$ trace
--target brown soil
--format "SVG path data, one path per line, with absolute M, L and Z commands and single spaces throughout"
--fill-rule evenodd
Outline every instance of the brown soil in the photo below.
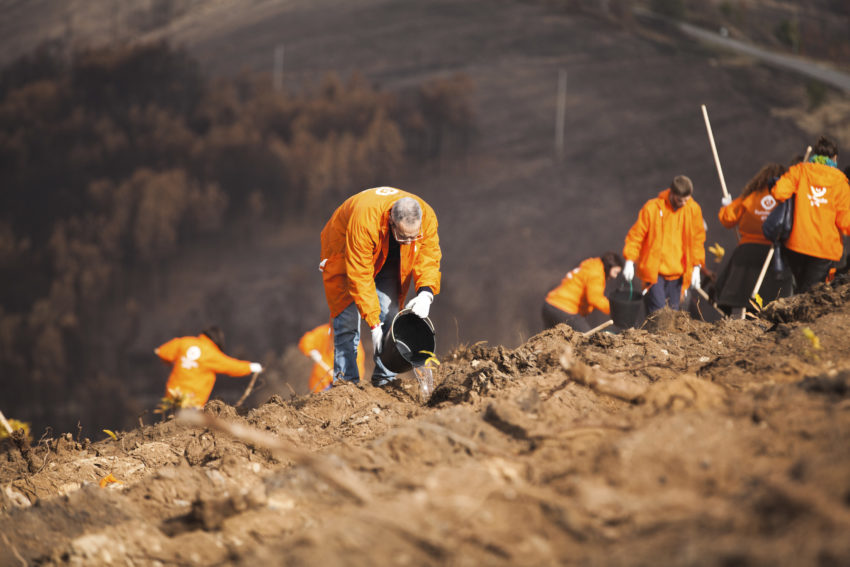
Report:
M 709 325 L 679 312 L 661 311 L 638 330 L 584 337 L 563 326 L 536 335 L 515 350 L 478 344 L 454 349 L 435 371 L 437 387 L 428 404 L 420 402 L 416 380 L 408 372 L 396 389 L 345 386 L 311 397 L 274 398 L 247 412 L 214 400 L 205 409 L 206 416 L 246 427 L 266 437 L 244 442 L 214 427 L 195 427 L 175 418 L 91 442 L 68 435 L 35 443 L 27 461 L 7 439 L 0 466 L 0 564 L 235 565 L 281 564 L 616 565 L 836 565 L 850 562 L 850 346 L 846 340 L 850 321 L 850 279 L 803 295 L 771 305 L 759 320 L 723 320 Z M 109 473 L 121 482 L 98 486 Z

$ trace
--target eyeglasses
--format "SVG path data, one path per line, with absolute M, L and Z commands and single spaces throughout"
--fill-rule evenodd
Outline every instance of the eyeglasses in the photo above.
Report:
M 423 235 L 422 236 L 421 230 L 418 235 L 412 236 L 403 236 L 398 233 L 398 227 L 394 223 L 390 223 L 390 227 L 393 233 L 395 240 L 400 244 L 409 244 L 422 239 Z

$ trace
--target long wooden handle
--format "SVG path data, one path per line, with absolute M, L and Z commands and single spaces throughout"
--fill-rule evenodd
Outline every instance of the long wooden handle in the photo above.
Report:
M 237 408 L 241 406 L 241 405 L 250 394 L 253 389 L 255 383 L 258 376 L 259 372 L 254 372 L 252 377 L 246 389 L 242 395 L 239 399 L 233 406 Z
M 10 437 L 13 435 L 13 430 L 10 424 L 7 420 L 1 410 L 0 412 L 0 423 L 6 431 Z
M 762 284 L 764 278 L 766 274 L 769 264 L 773 257 L 774 253 L 774 247 L 772 246 L 769 251 L 764 262 L 758 278 L 751 295 L 752 298 L 755 298 Z
M 705 105 L 701 105 L 703 115 L 712 151 L 722 188 L 724 196 L 728 198 L 730 196 L 727 189 L 725 180 L 716 147 L 706 107 Z

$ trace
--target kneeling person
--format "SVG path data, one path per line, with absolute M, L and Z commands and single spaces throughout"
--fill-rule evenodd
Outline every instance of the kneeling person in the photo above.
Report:
M 550 328 L 560 323 L 565 323 L 581 333 L 591 329 L 585 317 L 595 309 L 610 315 L 610 304 L 604 293 L 607 280 L 616 278 L 620 274 L 624 262 L 621 256 L 613 252 L 607 252 L 599 258 L 590 258 L 583 261 L 578 267 L 567 273 L 559 285 L 548 293 L 544 302 L 542 315 L 545 327 Z

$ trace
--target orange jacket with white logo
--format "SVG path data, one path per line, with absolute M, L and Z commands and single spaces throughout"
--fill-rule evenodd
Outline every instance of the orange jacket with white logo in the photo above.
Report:
M 174 365 L 166 386 L 166 396 L 174 398 L 178 392 L 191 397 L 188 401 L 191 406 L 202 407 L 208 400 L 216 380 L 216 373 L 238 376 L 250 374 L 250 362 L 237 359 L 225 355 L 210 338 L 203 334 L 196 337 L 192 336 L 175 338 L 155 349 L 155 353 L 162 359 Z
M 764 221 L 776 205 L 776 200 L 766 188 L 759 191 L 755 191 L 744 197 L 738 197 L 728 205 L 720 209 L 718 217 L 723 226 L 730 228 L 737 226 L 740 237 L 738 243 L 755 243 L 767 245 L 772 244 L 764 235 L 762 231 L 762 225 Z
M 655 198 L 648 201 L 642 208 L 635 223 L 627 234 L 623 251 L 624 259 L 635 262 L 637 276 L 648 285 L 654 285 L 658 278 L 663 255 L 670 252 L 661 248 L 665 229 L 669 231 L 670 219 L 675 215 L 682 215 L 682 258 L 667 258 L 669 263 L 682 264 L 682 293 L 689 287 L 694 266 L 702 266 L 705 262 L 705 252 L 704 245 L 706 234 L 700 206 L 691 198 L 677 211 L 673 211 L 668 198 L 670 190 L 666 189 Z
M 779 201 L 784 201 L 796 194 L 793 227 L 785 246 L 791 250 L 814 257 L 836 261 L 841 258 L 843 250 L 842 234 L 850 234 L 850 190 L 847 179 L 839 169 L 825 164 L 807 162 L 794 165 L 778 180 L 772 191 L 773 196 Z
M 610 307 L 609 300 L 604 296 L 605 284 L 605 277 L 604 264 L 600 258 L 590 258 L 583 261 L 578 267 L 566 274 L 561 283 L 546 296 L 545 301 L 557 308 L 567 313 L 585 316 L 592 312 L 595 308 L 606 314 L 610 314 Z
M 298 344 L 299 350 L 305 355 L 309 357 L 312 350 L 318 351 L 321 357 L 325 367 L 318 363 L 314 365 L 309 381 L 309 388 L 311 392 L 319 392 L 324 390 L 333 382 L 334 350 L 333 336 L 330 324 L 326 323 L 309 331 L 302 336 Z M 365 374 L 365 356 L 361 341 L 358 347 L 356 362 L 361 377 Z
M 422 210 L 421 239 L 408 244 L 400 244 L 400 296 L 397 302 L 402 303 L 413 278 L 418 288 L 429 287 L 435 296 L 439 293 L 441 277 L 440 268 L 441 254 L 437 229 L 438 225 L 435 211 L 419 197 L 392 187 L 379 187 L 365 190 L 350 197 L 334 212 L 321 232 L 321 250 L 323 281 L 331 317 L 335 317 L 354 301 L 360 313 L 371 328 L 380 323 L 380 308 L 374 280 L 386 260 L 390 237 L 389 218 L 391 206 L 402 197 L 411 197 L 418 201 Z

